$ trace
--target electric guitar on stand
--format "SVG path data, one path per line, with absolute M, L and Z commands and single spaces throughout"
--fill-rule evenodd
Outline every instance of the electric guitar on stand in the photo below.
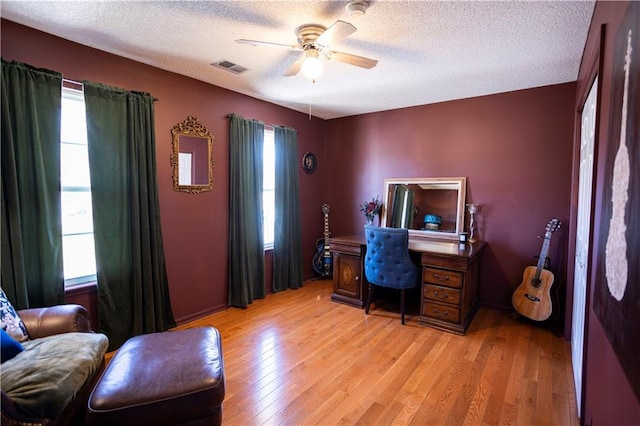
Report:
M 520 314 L 535 321 L 544 321 L 550 318 L 553 310 L 553 302 L 551 296 L 551 289 L 555 280 L 554 274 L 550 271 L 544 268 L 552 233 L 559 229 L 561 222 L 557 219 L 552 219 L 547 225 L 543 244 L 536 267 L 530 266 L 525 269 L 521 283 L 512 296 L 512 303 L 516 311 Z
M 329 204 L 322 204 L 322 211 L 324 215 L 324 238 L 318 239 L 316 243 L 317 251 L 313 259 L 313 267 L 316 272 L 317 273 L 324 277 L 330 277 L 332 274 L 332 259 L 328 240 L 329 238 Z

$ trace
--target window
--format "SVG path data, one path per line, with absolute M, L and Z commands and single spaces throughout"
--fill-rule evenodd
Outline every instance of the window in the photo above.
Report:
M 94 244 L 90 178 L 86 129 L 85 105 L 82 91 L 63 87 L 62 92 L 61 137 L 61 165 L 63 261 L 65 285 L 68 286 L 96 280 L 95 249 Z
M 178 181 L 180 185 L 192 185 L 192 169 L 193 153 L 179 152 L 178 154 L 179 172 L 179 176 Z
M 273 248 L 274 236 L 275 204 L 275 156 L 274 133 L 272 129 L 265 129 L 264 134 L 263 159 L 263 223 L 264 243 L 265 249 L 269 249 Z

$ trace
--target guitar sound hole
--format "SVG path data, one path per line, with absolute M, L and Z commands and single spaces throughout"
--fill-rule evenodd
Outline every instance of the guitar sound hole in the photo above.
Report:
M 531 281 L 532 286 L 536 288 L 538 288 L 540 287 L 542 283 L 541 279 L 537 278 L 533 278 Z

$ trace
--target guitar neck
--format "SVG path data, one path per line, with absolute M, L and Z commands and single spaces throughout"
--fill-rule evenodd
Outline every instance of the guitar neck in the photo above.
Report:
M 329 230 L 329 224 L 328 213 L 324 213 L 324 242 L 325 248 L 329 248 L 329 243 L 328 241 L 330 233 Z
M 544 240 L 540 254 L 538 260 L 536 269 L 535 278 L 538 279 L 541 273 L 544 268 L 549 248 L 551 236 L 550 231 L 545 234 Z

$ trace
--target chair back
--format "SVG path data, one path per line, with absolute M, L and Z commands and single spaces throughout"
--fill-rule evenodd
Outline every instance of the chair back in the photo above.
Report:
M 419 269 L 412 261 L 409 255 L 408 244 L 408 230 L 397 228 L 385 228 L 368 225 L 364 225 L 367 249 L 365 259 L 365 276 L 370 283 L 380 286 L 400 289 L 417 287 L 420 278 Z

